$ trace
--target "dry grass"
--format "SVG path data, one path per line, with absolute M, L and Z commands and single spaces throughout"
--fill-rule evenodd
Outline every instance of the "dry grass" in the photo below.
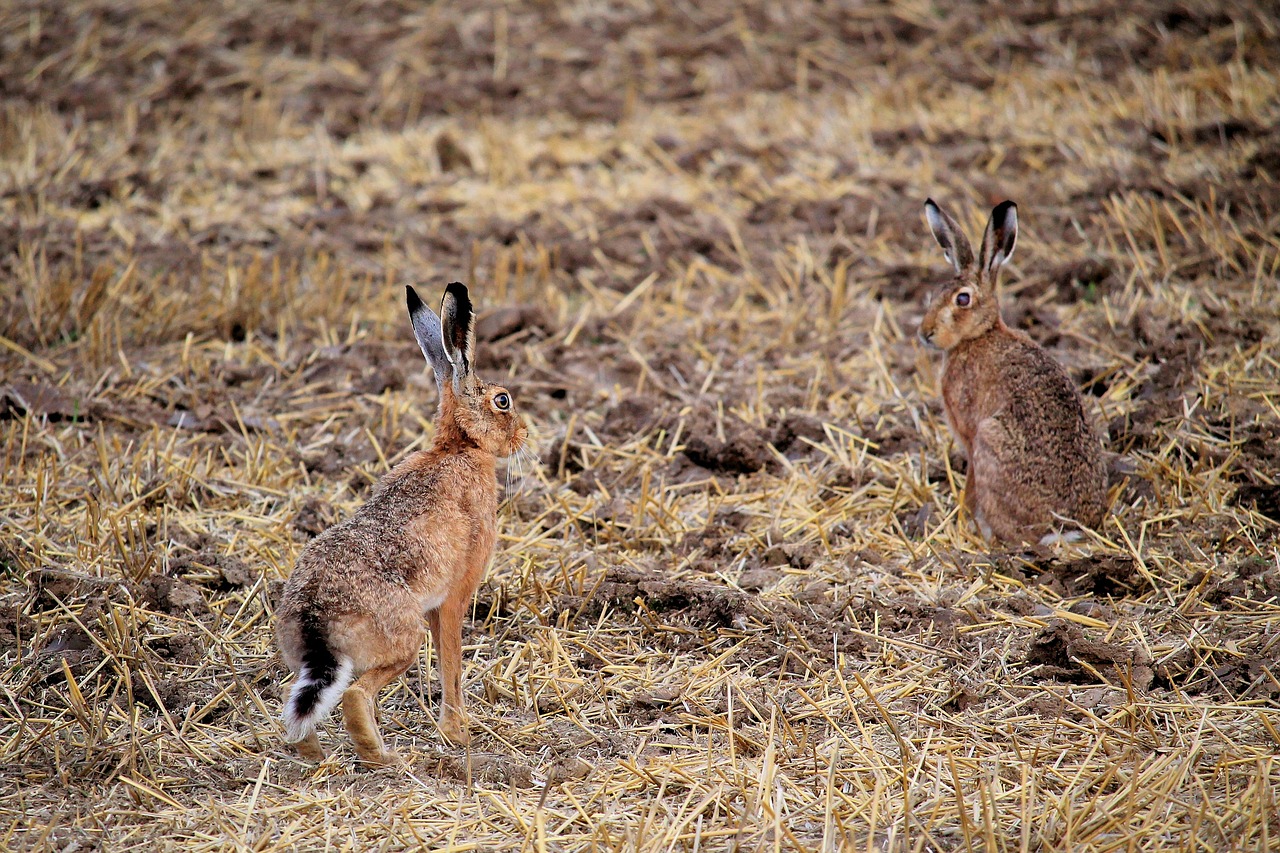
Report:
M 1280 20 L 1247 4 L 1027 2 L 944 12 L 921 2 L 775 10 L 735 4 L 434 7 L 218 4 L 101 3 L 23 3 L 0 12 L 0 654 L 0 846 L 10 849 L 838 850 L 1279 849 L 1280 562 L 1276 547 L 1280 320 Z M 428 439 L 435 394 L 403 317 L 403 283 L 433 288 L 455 277 L 471 281 L 485 310 L 481 370 L 510 384 L 535 427 L 540 457 L 510 469 L 501 544 L 467 630 L 466 684 L 477 736 L 470 752 L 446 747 L 435 732 L 431 653 L 384 697 L 384 729 L 411 769 L 362 771 L 330 721 L 331 760 L 307 767 L 281 747 L 281 667 L 270 645 L 271 604 L 303 541 L 356 506 L 380 472 Z M 1016 198 L 1024 230 L 1006 287 L 1006 317 L 1052 349 L 1089 393 L 1115 456 L 1112 517 L 1092 541 L 1052 552 L 991 552 L 955 514 L 964 474 L 937 401 L 937 359 L 913 338 L 926 292 L 944 273 L 919 212 L 926 194 L 945 200 L 975 231 L 994 201 Z

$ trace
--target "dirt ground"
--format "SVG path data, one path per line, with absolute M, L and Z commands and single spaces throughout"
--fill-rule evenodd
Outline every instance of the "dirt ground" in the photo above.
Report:
M 1280 849 L 1280 361 L 1280 12 L 1266 4 L 1169 0 L 1016 0 L 1002 4 L 901 2 L 294 3 L 18 0 L 0 7 L 0 846 L 17 850 L 991 850 Z M 382 471 L 430 440 L 436 391 L 404 316 L 404 284 L 436 296 L 453 279 L 467 281 L 480 309 L 480 373 L 508 385 L 531 424 L 535 452 L 505 467 L 500 544 L 465 630 L 465 680 L 475 739 L 469 751 L 444 744 L 433 723 L 440 695 L 430 654 L 383 695 L 383 728 L 407 769 L 360 769 L 334 719 L 321 735 L 331 759 L 308 766 L 281 744 L 285 670 L 270 643 L 271 607 L 303 543 L 356 508 Z M 1032 550 L 992 550 L 957 513 L 966 463 L 945 426 L 938 391 L 940 359 L 914 336 L 927 295 L 947 274 L 921 213 L 932 195 L 976 236 L 995 202 L 1018 202 L 1021 236 L 1003 288 L 1004 315 L 1068 367 L 1107 441 L 1112 514 L 1087 542 Z

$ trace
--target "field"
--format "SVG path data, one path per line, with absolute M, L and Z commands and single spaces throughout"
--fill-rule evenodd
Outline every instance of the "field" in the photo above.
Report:
M 16 0 L 0 11 L 0 848 L 18 850 L 446 849 L 487 851 L 944 850 L 1280 850 L 1280 286 L 1280 12 L 1268 4 L 1171 0 L 1014 0 L 1008 3 L 624 2 L 449 4 Z M 281 743 L 285 670 L 271 644 L 272 605 L 304 542 L 357 507 L 383 471 L 430 440 L 437 394 L 403 310 L 406 283 L 433 303 L 450 280 L 467 281 L 480 310 L 479 372 L 510 387 L 531 428 L 534 452 L 505 466 L 500 543 L 465 630 L 465 679 L 475 739 L 467 751 L 446 745 L 433 726 L 440 694 L 430 651 L 383 695 L 383 728 L 407 769 L 358 768 L 335 717 L 321 735 L 331 758 L 308 766 Z M 930 195 L 954 211 L 975 240 L 995 202 L 1016 200 L 1022 233 L 1003 285 L 1004 315 L 1068 367 L 1107 441 L 1112 511 L 1101 531 L 1074 545 L 993 550 L 957 511 L 966 465 L 946 426 L 937 389 L 942 357 L 915 338 L 927 295 L 948 273 L 922 215 Z

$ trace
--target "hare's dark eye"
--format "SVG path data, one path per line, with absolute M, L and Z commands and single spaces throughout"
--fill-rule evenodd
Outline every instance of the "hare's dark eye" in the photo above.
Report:
M 494 396 L 493 403 L 496 409 L 503 412 L 508 411 L 511 407 L 511 397 L 505 392 L 500 392 Z
M 971 295 L 966 291 L 960 291 L 955 297 L 955 304 L 960 307 L 969 307 L 971 300 Z

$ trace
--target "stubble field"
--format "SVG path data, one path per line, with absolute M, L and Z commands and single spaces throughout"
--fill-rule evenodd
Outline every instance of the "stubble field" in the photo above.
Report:
M 104 2 L 8 4 L 0 13 L 0 843 L 5 849 L 908 850 L 1280 849 L 1280 765 L 1280 410 L 1280 17 L 1263 4 L 1020 0 L 996 6 L 915 2 L 473 4 Z M 270 644 L 271 607 L 303 543 L 357 507 L 381 472 L 430 440 L 436 390 L 406 322 L 404 284 L 434 297 L 449 280 L 467 281 L 480 310 L 479 372 L 510 387 L 531 425 L 535 452 L 506 466 L 499 547 L 466 627 L 464 677 L 475 738 L 467 751 L 439 739 L 431 651 L 383 696 L 383 728 L 407 769 L 359 769 L 335 718 L 321 735 L 331 759 L 307 766 L 281 744 L 282 665 Z M 1054 549 L 992 550 L 957 513 L 965 466 L 940 411 L 940 358 L 914 337 L 927 294 L 948 272 L 921 214 L 928 195 L 950 207 L 975 237 L 996 201 L 1019 203 L 1021 236 L 1003 287 L 1005 319 L 1050 349 L 1080 385 L 1110 451 L 1112 513 L 1096 537 Z

